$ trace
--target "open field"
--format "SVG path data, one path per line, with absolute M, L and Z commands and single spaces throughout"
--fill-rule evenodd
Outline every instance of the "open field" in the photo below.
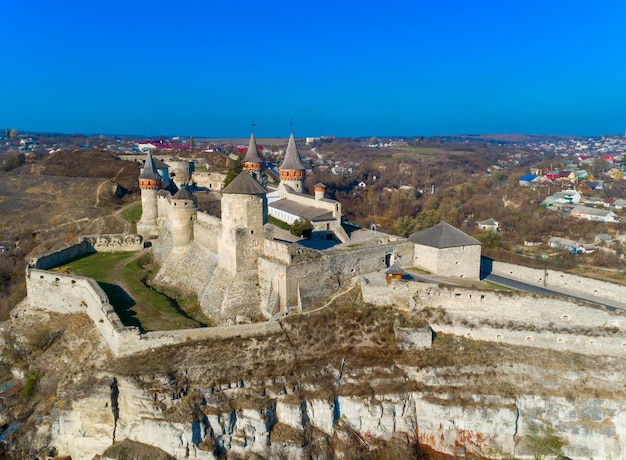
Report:
M 158 291 L 146 282 L 151 262 L 149 253 L 144 253 L 138 256 L 134 253 L 97 253 L 92 255 L 73 261 L 57 269 L 67 273 L 73 273 L 95 279 L 106 293 L 111 303 L 125 325 L 138 327 L 145 331 L 179 329 L 201 327 L 207 325 L 201 320 L 193 319 L 188 311 L 193 309 L 197 303 L 196 297 L 192 295 L 183 295 L 179 292 L 170 291 L 166 294 Z

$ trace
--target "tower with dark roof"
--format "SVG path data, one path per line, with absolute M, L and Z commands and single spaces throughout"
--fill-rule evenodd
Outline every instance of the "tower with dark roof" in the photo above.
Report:
M 189 191 L 184 188 L 180 188 L 171 198 L 170 217 L 172 225 L 172 235 L 174 248 L 185 248 L 190 244 L 193 239 L 193 223 L 197 215 L 197 200 Z
M 476 280 L 480 279 L 481 242 L 445 222 L 442 222 L 430 228 L 410 235 L 409 240 L 415 244 L 413 265 L 427 269 L 434 274 Z
M 262 254 L 264 237 L 263 228 L 267 221 L 268 216 L 266 190 L 246 172 L 242 172 L 226 187 L 222 191 L 221 209 L 222 213 L 222 227 L 218 255 L 219 265 L 234 274 L 257 269 L 258 257 Z
M 158 172 L 153 158 L 151 152 L 147 152 L 147 157 L 139 177 L 139 186 L 141 191 L 142 207 L 142 215 L 137 225 L 138 232 L 146 236 L 152 236 L 156 234 L 156 227 L 158 215 L 157 193 L 162 188 L 162 179 Z
M 244 158 L 243 163 L 244 163 L 243 168 L 250 173 L 257 179 L 260 177 L 263 162 L 260 156 L 254 133 L 252 131 L 246 155 Z
M 304 193 L 305 168 L 301 160 L 293 132 L 292 132 L 289 139 L 284 160 L 279 169 L 280 171 L 280 181 L 288 185 L 294 190 L 300 193 Z

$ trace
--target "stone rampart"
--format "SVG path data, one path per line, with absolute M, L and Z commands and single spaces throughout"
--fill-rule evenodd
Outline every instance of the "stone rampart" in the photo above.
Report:
M 133 234 L 104 234 L 102 235 L 91 235 L 82 237 L 80 241 L 86 241 L 98 252 L 133 252 L 143 250 L 143 238 L 141 235 Z
M 410 266 L 413 255 L 413 244 L 409 242 L 398 243 L 390 242 L 391 243 L 356 248 L 321 251 L 316 257 L 312 257 L 290 265 L 286 269 L 286 276 L 289 281 L 286 294 L 288 308 L 299 304 L 305 308 L 314 302 L 336 291 L 341 284 L 357 276 L 375 271 L 381 271 L 386 269 L 386 258 L 388 254 L 393 253 L 399 266 Z M 304 259 L 306 254 L 304 251 L 300 256 Z
M 564 332 L 557 333 L 549 331 L 525 330 L 513 330 L 484 326 L 476 328 L 459 325 L 431 324 L 432 329 L 436 332 L 445 333 L 464 337 L 469 339 L 496 342 L 561 351 L 565 351 L 591 355 L 601 355 L 626 356 L 626 338 L 616 336 L 587 336 Z
M 96 251 L 88 241 L 83 241 L 79 243 L 71 245 L 32 260 L 29 265 L 32 268 L 46 270 L 53 267 L 58 266 L 80 257 L 95 253 Z
M 268 239 L 264 239 L 264 246 L 263 250 L 264 256 L 274 259 L 288 265 L 292 260 L 292 255 L 290 249 L 291 244 L 279 241 Z
M 89 316 L 115 356 L 125 356 L 163 346 L 176 344 L 188 341 L 236 337 L 247 337 L 275 333 L 280 331 L 280 325 L 276 321 L 241 325 L 167 331 L 157 331 L 141 334 L 138 328 L 124 326 L 112 307 L 106 294 L 94 280 L 89 278 L 36 269 L 29 269 L 26 278 L 29 305 L 53 312 L 68 314 L 84 312 Z
M 196 185 L 194 186 L 205 188 L 209 190 L 215 191 L 219 191 L 222 189 L 223 183 L 226 177 L 226 174 L 215 172 L 198 172 L 194 171 L 191 175 L 191 181 Z
M 381 283 L 379 273 L 360 277 L 363 300 L 371 304 L 395 306 L 399 304 L 398 297 L 409 291 L 408 301 L 411 314 L 423 315 L 422 310 L 431 309 L 429 322 L 433 330 L 464 336 L 469 338 L 583 353 L 622 356 L 626 355 L 626 319 L 623 315 L 609 312 L 583 303 L 560 298 L 505 291 L 480 290 L 436 285 L 430 283 L 395 281 L 389 285 Z
M 199 244 L 216 254 L 218 253 L 218 241 L 222 231 L 222 224 L 220 219 L 203 212 L 198 212 L 196 219 L 194 222 L 193 230 L 194 240 Z
M 409 311 L 409 300 L 414 291 L 415 287 L 410 283 L 404 280 L 392 280 L 388 285 L 383 272 L 377 272 L 372 274 L 368 274 L 360 277 L 359 281 L 363 297 L 366 302 L 378 306 L 392 306 L 399 309 Z
M 556 289 L 563 289 L 589 295 L 601 297 L 622 303 L 626 297 L 626 286 L 604 281 L 589 278 L 549 269 L 537 269 L 501 262 L 493 261 L 491 264 L 491 273 L 519 280 L 531 284 L 544 287 Z
M 97 283 L 92 279 L 74 275 L 69 275 L 41 270 L 33 269 L 28 272 L 26 279 L 29 305 L 60 313 L 69 313 L 84 312 L 89 316 L 114 354 L 119 355 L 120 335 L 139 337 L 139 330 L 135 328 L 129 328 L 124 326 L 110 304 L 107 296 Z

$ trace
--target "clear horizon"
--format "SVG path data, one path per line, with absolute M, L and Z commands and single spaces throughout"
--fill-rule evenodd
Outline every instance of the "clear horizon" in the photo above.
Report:
M 411 1 L 318 3 L 312 6 L 279 1 L 259 3 L 246 1 L 211 4 L 200 1 L 185 1 L 175 4 L 163 1 L 109 2 L 99 5 L 70 0 L 62 4 L 29 0 L 4 4 L 0 39 L 7 45 L 0 75 L 0 124 L 21 131 L 145 136 L 246 137 L 254 121 L 258 137 L 288 137 L 292 118 L 296 136 L 379 137 L 460 135 L 464 133 L 584 136 L 623 135 L 626 129 L 626 64 L 621 56 L 626 37 L 622 22 L 626 14 L 626 3 L 612 0 L 594 6 L 581 2 L 540 2 L 533 0 L 520 4 L 445 1 L 420 5 Z

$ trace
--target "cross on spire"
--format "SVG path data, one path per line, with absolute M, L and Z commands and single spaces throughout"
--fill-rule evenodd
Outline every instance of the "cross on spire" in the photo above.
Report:
M 252 129 L 251 130 L 253 134 L 254 132 L 254 128 L 256 125 L 257 124 L 253 121 L 252 123 L 251 121 L 251 125 Z
M 294 133 L 293 124 L 293 118 L 291 118 L 290 123 L 291 131 L 292 135 Z

